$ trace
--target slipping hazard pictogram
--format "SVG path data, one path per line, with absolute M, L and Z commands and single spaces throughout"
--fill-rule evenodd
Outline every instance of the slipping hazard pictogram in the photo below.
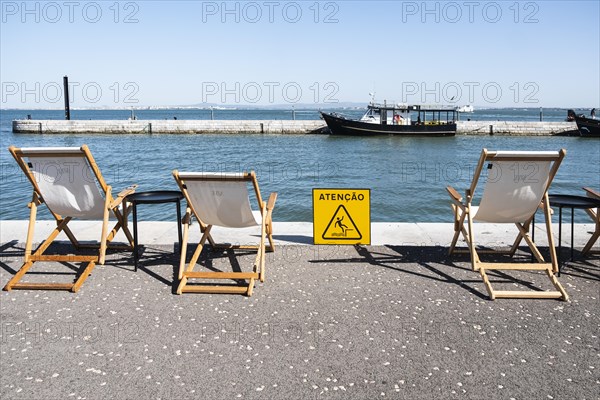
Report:
M 370 189 L 336 189 L 330 188 L 322 189 L 313 189 L 313 238 L 314 244 L 332 245 L 337 244 L 341 245 L 370 244 Z
M 322 238 L 326 240 L 358 240 L 362 239 L 362 235 L 344 205 L 339 205 L 339 206 L 333 216 L 322 235 Z

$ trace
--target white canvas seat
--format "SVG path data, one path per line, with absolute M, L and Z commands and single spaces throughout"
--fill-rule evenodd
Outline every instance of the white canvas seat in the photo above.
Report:
M 187 201 L 188 206 L 184 222 L 183 242 L 178 276 L 179 282 L 177 293 L 192 292 L 215 293 L 243 293 L 251 296 L 256 278 L 264 283 L 265 275 L 265 250 L 274 251 L 272 232 L 272 214 L 277 196 L 276 192 L 271 194 L 267 203 L 262 200 L 255 173 L 214 173 L 180 172 L 174 170 L 173 175 Z M 257 253 L 252 272 L 197 272 L 193 271 L 204 245 L 207 240 L 213 247 L 239 249 L 256 249 Z M 210 234 L 213 226 L 236 229 L 237 228 L 260 227 L 260 241 L 258 245 L 249 245 L 235 244 L 217 245 Z M 189 263 L 186 263 L 187 245 L 189 234 L 189 226 L 193 217 L 198 220 L 201 233 L 201 238 Z M 187 281 L 192 278 L 199 279 L 245 281 L 244 285 L 192 285 Z M 253 186 L 259 210 L 253 211 L 250 204 L 248 184 Z M 265 246 L 267 238 L 270 246 Z
M 5 286 L 3 290 L 22 289 L 52 289 L 78 291 L 97 263 L 104 264 L 107 244 L 113 240 L 117 232 L 122 228 L 129 242 L 126 248 L 133 248 L 133 239 L 126 225 L 128 209 L 122 209 L 121 204 L 125 196 L 135 191 L 135 186 L 126 189 L 113 199 L 111 186 L 106 184 L 94 160 L 88 146 L 78 147 L 56 147 L 18 148 L 11 146 L 9 150 L 33 187 L 33 198 L 29 204 L 30 216 L 25 252 L 25 262 L 16 274 Z M 64 232 L 76 249 L 90 246 L 80 243 L 67 224 L 74 218 L 88 220 L 102 220 L 102 227 L 98 235 L 98 244 L 91 246 L 99 249 L 96 255 L 47 255 L 43 254 L 60 232 Z M 36 261 L 71 262 L 87 263 L 82 271 L 73 283 L 29 283 L 20 281 Z M 45 204 L 56 221 L 57 226 L 45 241 L 32 253 L 32 245 L 37 213 L 37 206 Z M 108 232 L 109 216 L 116 218 L 116 225 Z
M 466 242 L 470 253 L 473 270 L 479 271 L 491 299 L 503 297 L 510 298 L 561 298 L 568 301 L 568 295 L 554 274 L 559 270 L 553 238 L 548 197 L 548 189 L 566 153 L 564 149 L 560 151 L 489 151 L 483 148 L 470 188 L 466 190 L 465 199 L 450 185 L 447 190 L 451 197 L 454 216 L 454 234 L 449 251 L 450 255 L 457 251 L 456 244 L 461 233 Z M 478 250 L 473 225 L 475 221 L 503 224 L 514 224 L 518 231 L 517 237 L 507 254 L 513 257 L 521 241 L 525 240 L 538 263 L 515 263 L 481 262 L 479 255 L 485 251 Z M 487 270 L 538 270 L 545 271 L 557 291 L 504 291 L 494 290 L 486 273 Z M 530 225 L 539 206 L 543 207 L 551 261 L 546 262 L 529 235 Z M 487 179 L 479 205 L 475 207 L 476 190 L 479 179 L 487 163 Z M 463 225 L 467 219 L 467 228 Z M 493 253 L 499 251 L 487 251 Z

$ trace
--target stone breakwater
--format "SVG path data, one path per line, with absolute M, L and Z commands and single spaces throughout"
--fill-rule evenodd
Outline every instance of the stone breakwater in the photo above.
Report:
M 268 134 L 304 134 L 327 133 L 326 124 L 321 120 L 14 120 L 12 126 L 14 133 L 39 134 L 89 133 L 100 134 L 163 134 L 228 134 L 245 133 Z M 518 121 L 457 121 L 457 135 L 547 136 L 576 134 L 577 128 L 575 122 L 540 122 Z
M 579 135 L 575 122 L 554 122 L 532 121 L 457 121 L 457 134 L 466 135 L 475 135 L 534 136 L 542 136 L 565 135 L 570 134 Z

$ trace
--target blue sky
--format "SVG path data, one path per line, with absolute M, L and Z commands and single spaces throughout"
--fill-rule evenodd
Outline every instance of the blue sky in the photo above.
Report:
M 413 103 L 472 104 L 481 107 L 598 107 L 600 103 L 600 10 L 598 1 L 563 2 L 555 1 L 459 1 L 455 2 L 269 1 L 243 2 L 201 1 L 73 1 L 39 2 L 1 1 L 0 70 L 2 85 L 1 108 L 63 107 L 62 76 L 70 76 L 72 105 L 80 107 L 188 105 L 202 103 L 253 105 L 287 104 L 367 103 L 370 92 L 375 92 L 376 100 Z

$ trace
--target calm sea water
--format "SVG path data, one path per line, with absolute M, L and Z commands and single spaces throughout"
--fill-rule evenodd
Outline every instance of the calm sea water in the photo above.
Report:
M 63 111 L 19 110 L 0 110 L 0 219 L 27 219 L 29 211 L 26 204 L 31 198 L 30 186 L 6 149 L 9 145 L 24 146 L 89 146 L 107 182 L 117 191 L 133 183 L 139 184 L 138 191 L 177 188 L 171 174 L 172 170 L 233 172 L 253 169 L 257 172 L 263 197 L 274 191 L 279 193 L 274 219 L 278 221 L 312 221 L 312 188 L 370 188 L 372 221 L 405 222 L 451 222 L 452 218 L 445 186 L 452 185 L 462 193 L 471 182 L 472 174 L 482 148 L 494 150 L 550 150 L 567 149 L 567 155 L 551 188 L 551 193 L 582 194 L 581 186 L 600 187 L 600 139 L 574 137 L 497 137 L 493 136 L 432 138 L 384 136 L 369 138 L 316 135 L 153 135 L 149 134 L 117 135 L 65 134 L 60 135 L 12 134 L 11 120 L 24 118 L 29 114 L 35 119 L 62 119 Z M 477 120 L 539 120 L 539 109 L 489 109 L 462 116 Z M 291 110 L 214 110 L 214 119 L 292 119 Z M 138 119 L 210 119 L 210 110 L 135 110 Z M 127 119 L 131 114 L 130 110 L 73 110 L 72 119 Z M 173 220 L 172 204 L 143 206 L 139 208 L 140 219 Z M 544 109 L 544 120 L 561 121 L 566 117 L 566 109 Z M 296 119 L 315 119 L 319 116 L 316 110 L 296 111 Z M 589 222 L 584 212 L 576 212 L 576 221 Z M 362 110 L 342 111 L 351 117 L 362 114 Z M 43 208 L 39 218 L 52 219 Z

